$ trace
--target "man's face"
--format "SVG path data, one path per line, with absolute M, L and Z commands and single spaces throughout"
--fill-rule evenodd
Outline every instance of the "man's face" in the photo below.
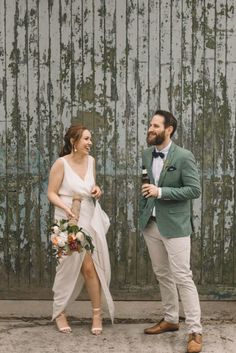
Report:
M 164 124 L 164 117 L 159 115 L 154 115 L 150 123 L 147 135 L 147 143 L 150 145 L 158 145 L 156 146 L 163 144 L 167 136 L 166 135 L 166 130 Z

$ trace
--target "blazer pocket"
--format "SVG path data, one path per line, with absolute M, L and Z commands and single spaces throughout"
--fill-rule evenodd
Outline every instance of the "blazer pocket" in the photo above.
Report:
M 167 168 L 167 172 L 172 172 L 176 170 L 176 167 L 175 166 L 171 166 Z
M 174 214 L 177 213 L 186 213 L 186 211 L 185 210 L 173 209 L 169 209 L 168 213 Z

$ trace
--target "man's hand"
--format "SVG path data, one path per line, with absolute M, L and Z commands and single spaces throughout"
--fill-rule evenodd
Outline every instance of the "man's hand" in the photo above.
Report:
M 142 194 L 145 198 L 152 197 L 158 197 L 159 195 L 159 191 L 157 186 L 153 184 L 144 184 L 142 187 Z

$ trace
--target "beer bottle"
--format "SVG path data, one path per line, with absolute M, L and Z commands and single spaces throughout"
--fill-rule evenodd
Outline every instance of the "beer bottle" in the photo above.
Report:
M 142 175 L 141 180 L 142 184 L 148 184 L 150 183 L 150 179 L 149 177 L 146 169 L 145 166 L 142 166 Z

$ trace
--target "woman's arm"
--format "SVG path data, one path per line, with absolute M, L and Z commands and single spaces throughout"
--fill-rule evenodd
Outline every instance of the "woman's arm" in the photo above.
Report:
M 102 193 L 102 192 L 99 186 L 97 185 L 96 184 L 96 171 L 95 164 L 95 160 L 94 158 L 93 169 L 95 184 L 94 188 L 93 186 L 91 193 L 93 198 L 94 197 L 95 199 L 99 199 L 101 197 Z
M 70 208 L 66 206 L 60 198 L 58 194 L 58 192 L 62 183 L 64 175 L 64 169 L 63 162 L 59 158 L 53 165 L 50 171 L 49 177 L 48 190 L 47 195 L 49 200 L 53 205 L 58 207 L 62 209 L 66 212 L 69 217 L 74 217 L 74 214 L 72 213 Z

